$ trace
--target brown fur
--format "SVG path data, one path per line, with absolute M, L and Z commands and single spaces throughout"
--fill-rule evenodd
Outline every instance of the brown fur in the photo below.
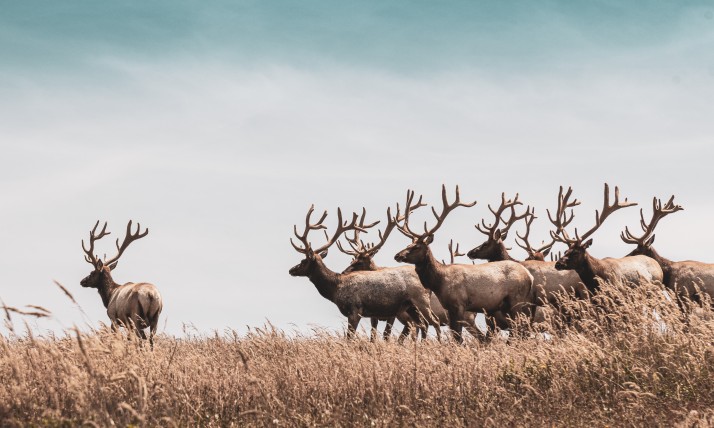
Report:
M 81 281 L 81 286 L 89 288 L 97 288 L 112 324 L 114 331 L 120 326 L 133 329 L 138 336 L 143 339 L 147 338 L 143 330 L 149 327 L 150 331 L 149 340 L 153 348 L 153 338 L 156 333 L 159 317 L 162 310 L 162 298 L 156 287 L 148 283 L 128 283 L 121 285 L 116 283 L 111 276 L 111 267 L 104 265 L 100 260 L 94 271 Z
M 464 265 L 458 264 L 446 265 L 439 263 L 433 256 L 428 244 L 432 241 L 431 235 L 423 239 L 419 238 L 395 256 L 395 261 L 413 264 L 423 286 L 435 293 L 442 305 L 448 312 L 451 333 L 457 341 L 462 342 L 461 330 L 465 325 L 470 333 L 478 338 L 480 335 L 474 326 L 468 323 L 465 312 L 482 312 L 489 318 L 499 312 L 507 316 L 515 317 L 519 313 L 529 314 L 531 309 L 529 298 L 533 281 L 532 275 L 522 265 L 510 261 L 496 262 L 483 265 Z

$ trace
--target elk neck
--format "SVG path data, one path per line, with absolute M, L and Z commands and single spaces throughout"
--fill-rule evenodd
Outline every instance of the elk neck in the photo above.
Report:
M 110 273 L 106 270 L 102 272 L 102 274 L 97 289 L 99 293 L 105 308 L 107 308 L 109 304 L 112 295 L 116 289 L 119 285 L 113 279 Z
M 434 257 L 430 248 L 427 248 L 424 259 L 415 264 L 415 270 L 423 286 L 439 295 L 444 279 L 444 273 L 442 272 L 444 265 L 437 261 Z
M 576 271 L 587 288 L 592 292 L 597 291 L 600 285 L 596 278 L 598 277 L 604 280 L 608 280 L 610 276 L 606 271 L 607 269 L 605 265 L 598 259 L 592 256 L 587 251 L 585 254 L 583 263 L 576 267 L 575 271 Z
M 650 254 L 647 254 L 647 256 L 655 260 L 660 266 L 663 272 L 663 281 L 665 285 L 671 284 L 672 268 L 673 263 L 672 261 L 661 256 L 654 248 L 650 246 L 649 248 Z
M 331 271 L 324 263 L 321 258 L 318 257 L 315 261 L 315 265 L 308 277 L 310 281 L 314 284 L 320 294 L 325 298 L 331 301 L 334 301 L 334 296 L 340 281 L 340 274 Z
M 503 242 L 499 242 L 497 248 L 489 259 L 486 259 L 490 262 L 501 261 L 518 261 L 511 257 Z

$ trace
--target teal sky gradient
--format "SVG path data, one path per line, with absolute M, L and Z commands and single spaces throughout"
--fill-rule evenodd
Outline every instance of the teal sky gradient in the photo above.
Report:
M 714 33 L 711 2 L 638 2 L 602 1 L 592 2 L 548 1 L 374 2 L 324 2 L 284 1 L 274 2 L 116 1 L 25 2 L 3 1 L 0 19 L 0 52 L 4 72 L 93 74 L 107 71 L 106 58 L 143 62 L 218 61 L 249 69 L 274 63 L 308 69 L 329 65 L 378 69 L 405 74 L 439 72 L 467 69 L 516 75 L 527 73 L 566 73 L 610 66 L 655 66 L 684 70 L 692 64 L 705 65 L 714 58 L 710 47 Z

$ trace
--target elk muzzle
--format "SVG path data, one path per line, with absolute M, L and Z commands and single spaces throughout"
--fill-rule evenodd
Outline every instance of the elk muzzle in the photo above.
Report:
M 567 259 L 563 258 L 560 258 L 555 264 L 555 266 L 556 270 L 560 271 L 564 270 L 568 270 L 570 269 L 567 264 Z
M 401 251 L 394 256 L 395 261 L 402 263 L 404 263 L 408 262 L 407 257 L 409 254 L 409 250 L 407 249 L 402 251 Z

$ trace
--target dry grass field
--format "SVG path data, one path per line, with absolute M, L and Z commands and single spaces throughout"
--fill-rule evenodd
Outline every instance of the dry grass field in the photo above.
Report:
M 676 305 L 664 299 L 659 285 L 635 288 L 606 286 L 594 303 L 571 302 L 567 306 L 578 320 L 568 329 L 553 328 L 554 322 L 532 329 L 528 338 L 506 340 L 499 338 L 485 345 L 473 340 L 460 347 L 452 341 L 369 342 L 365 337 L 349 341 L 336 332 L 299 336 L 264 327 L 241 337 L 230 331 L 210 336 L 158 337 L 155 350 L 104 331 L 81 333 L 73 330 L 60 337 L 0 336 L 0 419 L 2 426 L 423 426 L 714 426 L 714 321 L 710 310 L 698 310 L 688 323 L 683 321 Z M 23 322 L 19 314 L 6 310 L 8 326 Z M 546 339 L 537 331 L 549 331 L 553 338 Z

